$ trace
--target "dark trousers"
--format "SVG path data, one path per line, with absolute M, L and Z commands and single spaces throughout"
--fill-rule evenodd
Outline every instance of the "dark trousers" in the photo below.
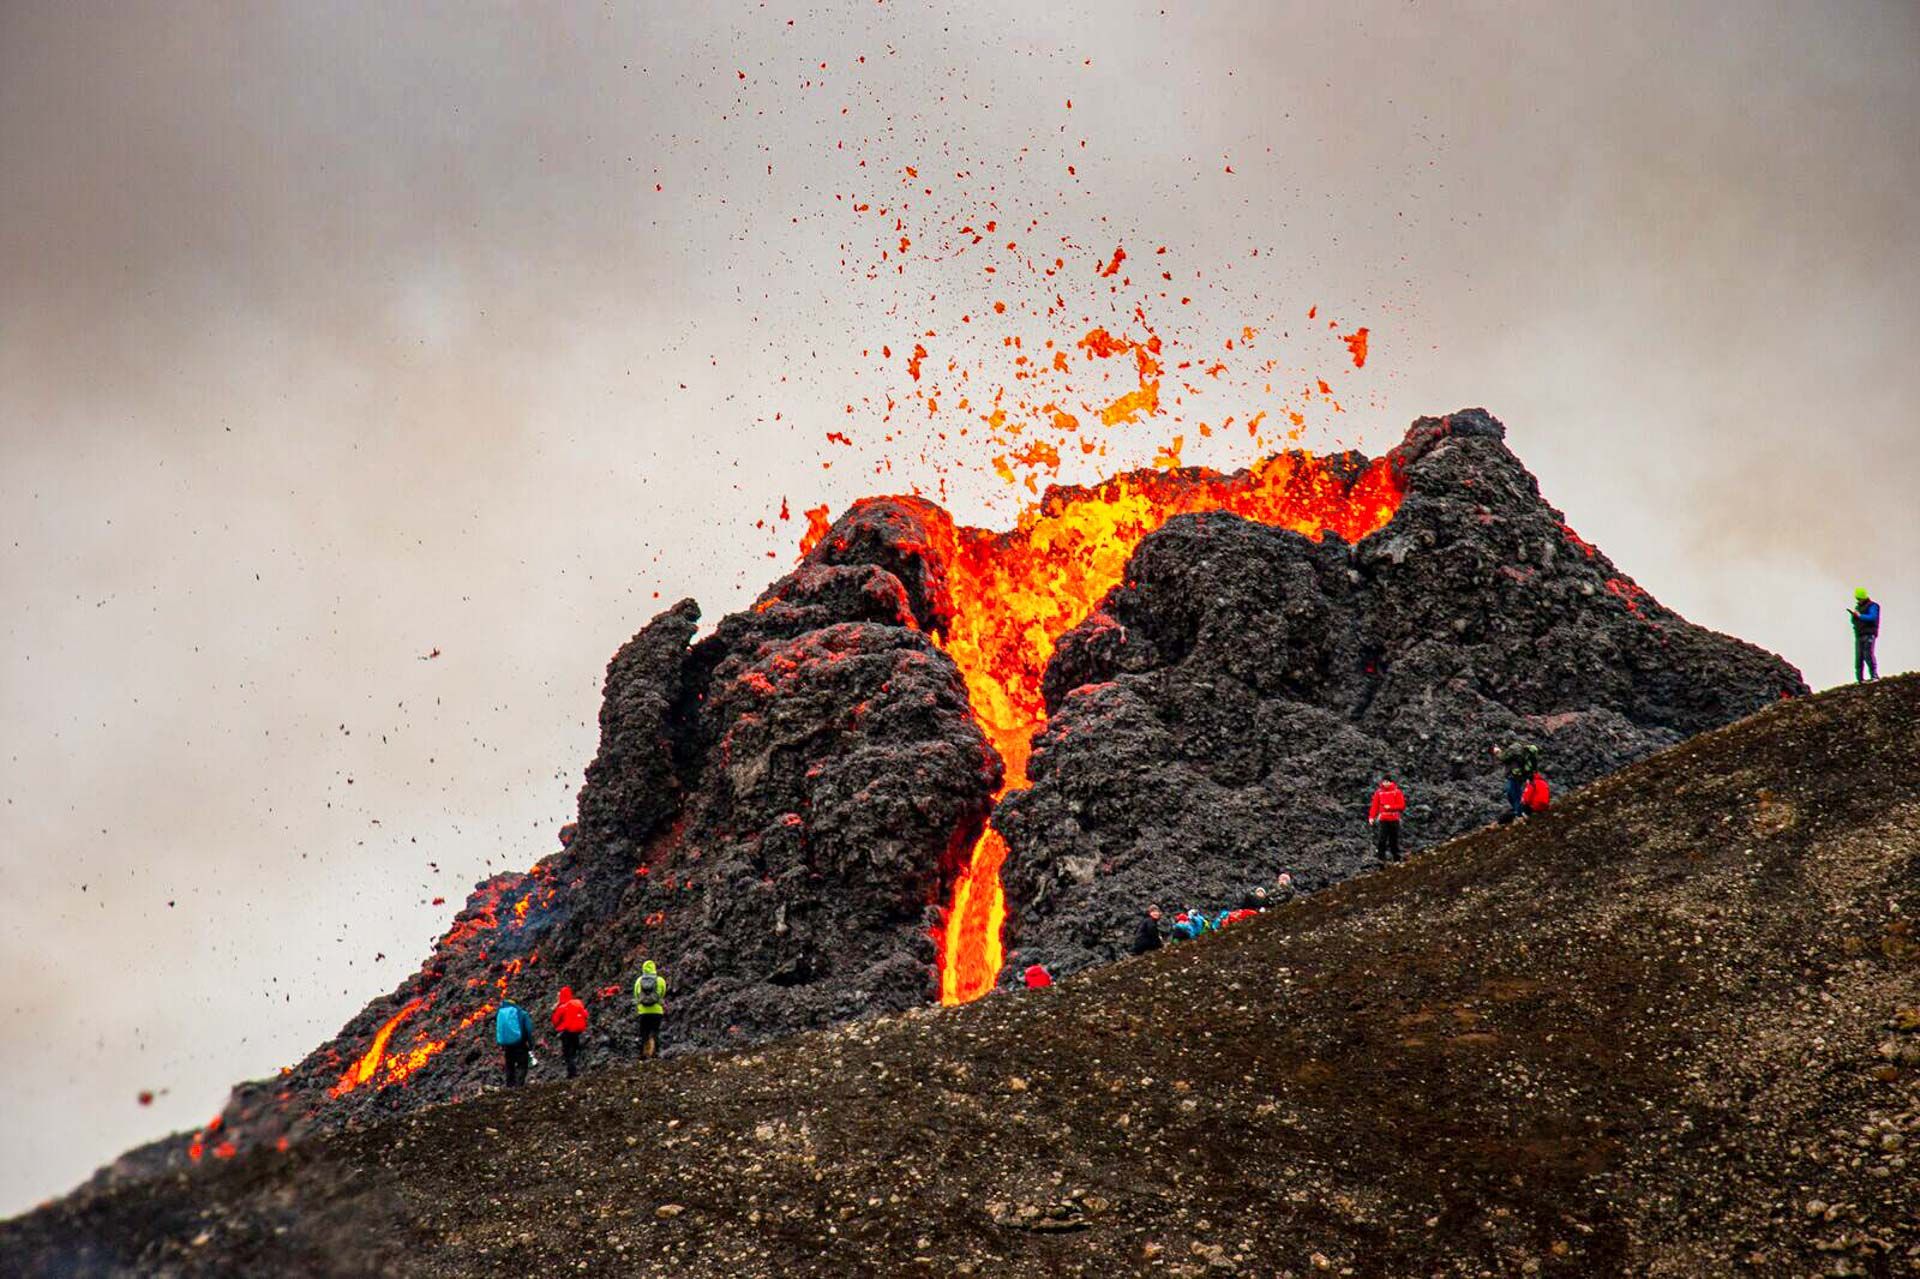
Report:
M 656 1056 L 658 1051 L 658 1040 L 664 1017 L 664 1013 L 640 1013 L 638 1018 L 642 1058 L 650 1058 Z
M 1875 644 L 1878 636 L 1857 634 L 1855 648 L 1856 682 L 1878 678 Z
M 523 1043 L 503 1046 L 505 1084 L 509 1087 L 515 1087 L 525 1083 L 528 1077 L 531 1057 L 531 1048 L 529 1044 Z
M 1513 819 L 1527 815 L 1523 798 L 1527 782 L 1526 778 L 1508 778 L 1506 782 L 1506 795 Z
M 577 1077 L 577 1062 L 582 1036 L 580 1032 L 564 1031 L 558 1034 L 568 1079 Z
M 1375 847 L 1380 856 L 1386 861 L 1398 861 L 1401 857 L 1401 823 L 1396 820 L 1382 819 L 1374 823 Z

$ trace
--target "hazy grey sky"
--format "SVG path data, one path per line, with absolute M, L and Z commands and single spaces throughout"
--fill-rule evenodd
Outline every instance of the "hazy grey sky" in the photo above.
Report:
M 691 593 L 713 618 L 742 604 L 791 559 L 801 508 L 940 482 L 964 519 L 1004 523 L 1018 503 L 960 421 L 882 408 L 911 394 L 903 338 L 997 386 L 1013 366 L 978 309 L 1007 294 L 1030 339 L 1121 308 L 1089 266 L 1125 244 L 1132 274 L 1174 274 L 1151 318 L 1192 352 L 1246 324 L 1287 331 L 1282 372 L 1327 375 L 1343 408 L 1306 404 L 1306 443 L 1387 447 L 1416 414 L 1486 405 L 1579 531 L 1688 617 L 1780 650 L 1823 686 L 1847 676 L 1849 590 L 1868 584 L 1888 605 L 1884 666 L 1913 666 L 1920 310 L 1920 12 L 1911 4 L 1126 3 L 477 5 L 0 3 L 0 853 L 15 906 L 0 929 L 3 1212 L 65 1188 L 124 1147 L 211 1116 L 231 1083 L 293 1061 L 415 966 L 475 879 L 549 852 L 591 751 L 603 663 L 660 606 Z M 1058 280 L 982 276 L 982 257 L 938 248 L 970 211 L 1071 260 Z M 1147 422 L 1068 478 L 1146 463 L 1173 430 Z M 851 209 L 859 199 L 912 203 L 906 229 L 934 235 L 893 275 L 892 223 Z M 1187 461 L 1248 461 L 1246 437 L 1183 424 Z M 1190 419 L 1263 407 L 1243 369 Z M 1367 367 L 1347 365 L 1324 319 L 1372 330 Z

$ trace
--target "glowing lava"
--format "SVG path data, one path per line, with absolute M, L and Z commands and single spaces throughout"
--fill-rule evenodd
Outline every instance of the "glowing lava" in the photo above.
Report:
M 425 1004 L 424 999 L 415 999 L 404 1006 L 378 1029 L 368 1049 L 341 1077 L 329 1094 L 337 1097 L 375 1079 L 383 1062 L 387 1045 L 401 1022 L 420 1010 Z
M 1350 480 L 1326 460 L 1298 453 L 1278 455 L 1232 477 L 1201 469 L 1133 473 L 1087 488 L 1051 489 L 1040 503 L 1023 511 L 1015 528 L 1003 533 L 953 527 L 945 565 L 954 617 L 941 644 L 965 677 L 974 716 L 1006 764 L 1003 794 L 1026 787 L 1031 741 L 1047 720 L 1040 684 L 1059 638 L 1086 618 L 1123 576 L 1126 563 L 1141 540 L 1177 514 L 1223 511 L 1318 538 L 1330 530 L 1352 543 L 1379 529 L 1393 517 L 1403 493 L 1391 459 L 1376 461 Z M 955 884 L 939 946 L 940 998 L 944 1004 L 966 1003 L 993 988 L 1003 964 L 1002 933 L 1006 910 L 1000 870 L 1008 849 L 991 825 L 979 838 Z

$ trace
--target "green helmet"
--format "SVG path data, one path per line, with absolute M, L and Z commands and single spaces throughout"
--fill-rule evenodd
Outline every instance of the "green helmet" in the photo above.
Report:
M 1854 595 L 1857 600 L 1863 601 L 1869 599 L 1869 593 L 1863 586 L 1855 590 Z

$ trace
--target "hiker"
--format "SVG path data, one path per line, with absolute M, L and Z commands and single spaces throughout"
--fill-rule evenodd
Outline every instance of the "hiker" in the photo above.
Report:
M 1856 604 L 1849 612 L 1855 639 L 1855 660 L 1856 682 L 1878 679 L 1875 646 L 1880 624 L 1880 605 L 1869 597 L 1866 588 L 1857 588 L 1855 592 Z
M 1023 981 L 1028 989 L 1039 989 L 1048 987 L 1053 984 L 1053 979 L 1044 965 L 1036 963 L 1027 967 L 1023 973 Z
M 1402 859 L 1401 838 L 1401 823 L 1406 807 L 1406 797 L 1391 777 L 1382 779 L 1372 795 L 1369 808 L 1368 821 L 1373 828 L 1375 849 L 1384 862 L 1397 862 Z
M 1164 944 L 1161 928 L 1162 913 L 1158 905 L 1151 905 L 1142 917 L 1131 948 L 1131 954 L 1140 955 L 1160 948 Z
M 1543 774 L 1536 772 L 1527 783 L 1522 796 L 1522 806 L 1529 815 L 1545 812 L 1550 804 L 1550 786 Z
M 526 1012 L 511 999 L 503 999 L 496 1016 L 496 1043 L 502 1048 L 505 1085 L 511 1088 L 526 1083 L 531 1062 L 531 1053 L 534 1030 L 532 1021 Z
M 577 1078 L 577 1061 L 582 1037 L 588 1026 L 588 1012 L 584 1003 L 576 997 L 570 985 L 560 989 L 558 1001 L 551 1015 L 551 1027 L 558 1035 L 568 1079 Z
M 1495 745 L 1491 751 L 1505 770 L 1506 794 L 1511 812 L 1505 820 L 1509 821 L 1525 816 L 1523 795 L 1529 780 L 1539 772 L 1540 752 L 1538 747 L 1530 744 L 1516 743 L 1505 747 Z
M 659 1033 L 664 1019 L 667 981 L 658 971 L 655 961 L 649 959 L 643 963 L 642 972 L 634 986 L 635 1010 L 638 1015 L 642 1059 L 657 1057 Z
M 1242 895 L 1240 910 L 1256 912 L 1264 911 L 1271 902 L 1270 895 L 1265 887 L 1256 886 Z
M 1170 930 L 1170 939 L 1175 940 L 1190 940 L 1197 937 L 1204 930 L 1202 925 L 1190 910 L 1177 916 Z
M 1281 871 L 1276 877 L 1274 889 L 1270 896 L 1273 905 L 1284 905 L 1291 901 L 1296 894 L 1296 888 L 1292 877 L 1289 872 Z

